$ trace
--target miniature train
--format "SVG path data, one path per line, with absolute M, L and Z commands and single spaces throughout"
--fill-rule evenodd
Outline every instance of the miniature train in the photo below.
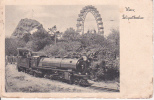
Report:
M 89 69 L 88 62 L 84 60 L 86 59 L 80 58 L 50 58 L 46 56 L 39 53 L 34 52 L 36 53 L 30 51 L 30 50 L 19 48 L 17 49 L 18 53 L 18 54 L 16 58 L 17 64 L 17 68 L 19 72 L 22 71 L 29 74 L 33 75 L 36 77 L 44 77 L 46 78 L 59 80 L 67 82 L 70 84 L 74 84 L 82 86 L 88 86 L 91 84 L 86 80 L 89 79 L 89 75 L 88 71 Z M 10 57 L 9 61 L 11 59 Z M 11 62 L 13 59 L 12 57 L 12 59 Z M 15 57 L 14 58 L 15 60 Z

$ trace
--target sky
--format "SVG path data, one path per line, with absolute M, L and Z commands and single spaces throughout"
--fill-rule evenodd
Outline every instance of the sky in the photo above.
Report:
M 71 27 L 75 29 L 75 30 L 77 29 L 76 27 L 78 15 L 81 9 L 87 5 L 52 5 L 34 6 L 8 5 L 6 5 L 5 8 L 5 36 L 8 37 L 12 34 L 18 24 L 20 20 L 25 18 L 34 19 L 41 23 L 46 30 L 48 31 L 48 28 L 50 28 L 54 26 L 55 25 L 57 26 L 57 30 L 61 32 L 67 31 L 66 30 L 66 29 Z M 104 35 L 106 36 L 110 34 L 111 33 L 110 30 L 113 29 L 119 29 L 119 10 L 118 6 L 114 5 L 92 5 L 95 6 L 101 15 L 103 23 L 104 31 Z M 90 13 L 88 13 L 85 20 L 84 25 L 84 32 L 87 32 L 89 28 L 90 29 L 95 29 L 97 32 L 97 25 L 94 16 Z

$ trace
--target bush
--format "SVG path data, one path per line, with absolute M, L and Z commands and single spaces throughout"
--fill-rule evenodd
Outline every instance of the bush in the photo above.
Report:
M 20 39 L 23 40 L 26 44 L 30 39 L 31 34 L 29 33 L 26 34 Z
M 75 31 L 76 30 L 72 28 L 68 28 L 64 33 L 63 35 L 63 39 L 69 41 L 78 41 L 80 38 L 80 34 Z
M 98 80 L 111 80 L 119 77 L 119 69 L 120 63 L 119 65 L 120 59 L 119 61 L 120 50 L 119 35 L 119 31 L 115 29 L 112 29 L 110 34 L 105 38 L 104 37 L 104 36 L 97 34 L 88 33 L 81 35 L 75 31 L 76 30 L 72 28 L 68 28 L 64 33 L 60 39 L 57 39 L 57 42 L 55 46 L 54 41 L 54 36 L 50 36 L 44 29 L 40 29 L 36 32 L 31 35 L 29 34 L 24 34 L 26 35 L 21 38 L 17 39 L 6 38 L 6 53 L 7 55 L 14 54 L 16 55 L 17 54 L 16 49 L 18 47 L 25 47 L 29 48 L 34 51 L 42 51 L 48 55 L 49 57 L 53 57 L 57 56 L 62 57 L 71 53 L 77 52 L 80 56 L 81 55 L 85 53 L 87 54 L 87 56 L 92 54 L 94 55 L 93 58 L 98 61 L 97 62 L 93 62 L 91 67 L 95 67 L 91 71 L 95 73 L 95 78 Z M 107 62 L 106 63 L 106 65 L 102 64 L 103 61 Z
M 119 58 L 120 50 L 120 35 L 118 30 L 113 29 L 112 28 L 111 33 L 107 38 L 108 43 L 108 47 L 111 51 L 112 53 L 115 57 L 115 60 L 118 56 Z
M 82 37 L 82 42 L 85 46 L 87 51 L 92 53 L 96 54 L 97 61 L 95 61 L 92 63 L 92 67 L 95 67 L 92 69 L 92 73 L 93 71 L 95 75 L 94 79 L 98 81 L 105 80 L 110 80 L 119 79 L 120 60 L 119 57 L 120 52 L 119 35 L 119 31 L 114 29 L 112 31 L 111 29 L 111 34 L 105 39 L 103 38 L 97 34 L 84 34 Z M 101 63 L 104 61 L 105 61 L 105 65 Z
M 39 51 L 43 49 L 46 45 L 53 44 L 54 38 L 55 37 L 51 37 L 50 34 L 49 35 L 46 31 L 40 30 L 38 30 L 38 31 L 32 34 L 29 41 L 26 46 L 28 46 L 26 47 L 34 51 Z
M 49 45 L 45 47 L 43 51 L 48 55 L 51 56 L 58 56 L 63 57 L 63 56 L 68 54 L 70 52 L 75 52 L 81 45 L 81 43 L 79 42 L 75 41 L 73 42 L 59 42 L 55 45 L 50 45 L 49 47 Z
M 94 44 L 101 45 L 101 46 L 105 44 L 106 40 L 105 40 L 104 36 L 98 34 L 86 33 L 87 34 L 83 34 L 81 38 L 81 43 L 85 46 L 83 47 L 87 47 L 90 46 Z
M 17 39 L 17 47 L 20 48 L 24 48 L 26 46 L 26 42 L 25 41 L 21 39 Z
M 65 49 L 64 49 L 58 45 L 49 45 L 45 47 L 43 51 L 46 53 L 44 54 L 46 54 L 50 57 L 54 57 L 52 56 L 56 57 L 54 56 L 60 56 L 61 57 L 65 55 L 67 53 Z
M 5 38 L 5 54 L 8 55 L 17 55 L 17 48 L 20 48 L 25 47 L 26 43 L 26 42 L 21 39 L 15 38 Z
M 17 55 L 17 47 L 18 45 L 16 40 L 12 38 L 5 38 L 5 55 Z
M 93 75 L 92 79 L 94 79 L 96 81 L 100 81 L 105 80 L 103 81 L 113 80 L 117 78 L 118 80 L 119 76 L 119 66 L 116 66 L 112 64 L 107 66 L 106 67 L 105 61 L 101 60 L 103 61 L 100 60 L 98 61 L 96 61 L 92 62 L 91 67 L 91 73 L 90 71 L 91 75 L 92 77 Z

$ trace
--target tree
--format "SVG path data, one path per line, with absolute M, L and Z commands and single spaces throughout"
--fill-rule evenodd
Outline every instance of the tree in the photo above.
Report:
M 5 55 L 17 55 L 17 47 L 18 45 L 16 40 L 12 38 L 5 38 Z
M 30 39 L 31 34 L 29 33 L 26 34 L 20 39 L 26 42 L 27 43 Z
M 82 43 L 84 47 L 89 47 L 87 46 L 95 45 L 95 44 L 103 46 L 105 44 L 106 38 L 105 40 L 104 36 L 98 34 L 86 33 L 87 34 L 83 34 L 81 38 L 81 43 Z
M 62 35 L 62 33 L 58 31 L 57 30 L 56 24 L 55 26 L 51 27 L 53 28 L 48 28 L 50 33 L 51 32 L 52 32 L 54 36 L 55 44 L 55 46 L 57 42 L 57 38 Z
M 111 51 L 112 49 L 113 56 L 115 56 L 115 59 L 120 56 L 119 55 L 120 50 L 119 52 L 120 44 L 119 40 L 120 41 L 119 31 L 115 29 L 113 29 L 112 28 L 111 33 L 107 38 L 107 39 L 109 43 L 108 47 L 109 47 Z
M 75 31 L 76 30 L 72 28 L 68 28 L 64 33 L 63 35 L 63 39 L 65 39 L 69 41 L 76 41 L 80 39 L 80 34 Z
M 27 44 L 26 46 L 32 50 L 37 51 L 41 50 L 42 49 L 47 45 L 52 44 L 54 40 L 54 37 L 53 37 L 45 31 L 43 30 L 39 30 L 37 31 L 31 35 L 30 40 Z

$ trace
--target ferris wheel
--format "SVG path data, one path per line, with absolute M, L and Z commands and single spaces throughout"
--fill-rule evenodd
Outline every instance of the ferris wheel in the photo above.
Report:
M 77 22 L 76 27 L 77 25 L 77 32 L 81 34 L 84 34 L 84 23 L 86 16 L 89 12 L 92 13 L 92 14 L 94 17 L 96 21 L 98 29 L 98 34 L 103 35 L 104 35 L 104 29 L 102 20 L 101 15 L 100 15 L 98 10 L 93 6 L 92 5 L 88 5 L 88 6 L 83 7 L 81 11 L 80 9 L 80 14 L 78 14 Z

